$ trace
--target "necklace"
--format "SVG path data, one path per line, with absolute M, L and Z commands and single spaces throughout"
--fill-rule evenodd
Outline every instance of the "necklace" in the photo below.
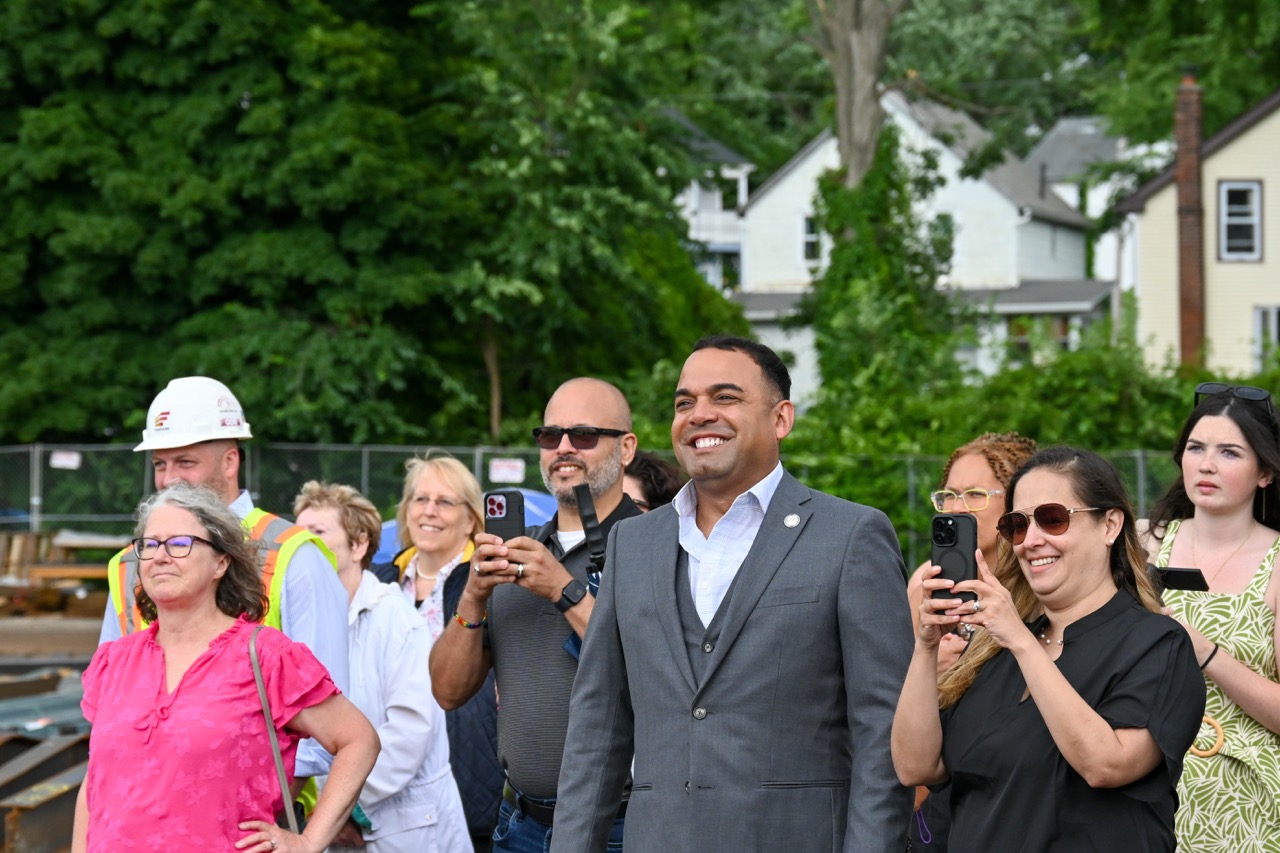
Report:
M 1057 645 L 1061 646 L 1064 642 L 1064 638 L 1060 638 L 1055 641 L 1046 636 L 1047 632 L 1047 629 L 1040 631 L 1039 637 L 1046 645 L 1050 645 L 1056 642 Z
M 439 569 L 433 574 L 427 574 L 423 572 L 420 566 L 415 563 L 415 571 L 418 577 L 424 580 L 435 582 L 439 575 Z
M 1255 520 L 1251 525 L 1248 533 L 1245 537 L 1219 566 L 1212 576 L 1206 582 L 1208 586 L 1212 587 L 1213 582 L 1226 566 L 1240 551 L 1243 547 L 1252 537 L 1257 525 Z M 1196 540 L 1198 537 L 1198 528 L 1193 528 L 1193 535 L 1191 541 L 1192 560 L 1193 566 L 1198 568 L 1199 564 L 1196 554 Z

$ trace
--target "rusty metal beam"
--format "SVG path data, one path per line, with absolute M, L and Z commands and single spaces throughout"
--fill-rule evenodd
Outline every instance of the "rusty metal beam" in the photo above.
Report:
M 9 797 L 74 765 L 88 760 L 88 735 L 71 735 L 47 738 L 6 763 L 0 766 L 0 799 Z
M 4 818 L 4 838 L 0 853 L 60 853 L 69 849 L 77 796 L 87 770 L 87 761 L 76 765 L 0 801 L 0 812 Z

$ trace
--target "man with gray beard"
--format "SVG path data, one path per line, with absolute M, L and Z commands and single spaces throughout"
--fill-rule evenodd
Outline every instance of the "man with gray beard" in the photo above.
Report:
M 500 698 L 498 717 L 498 756 L 508 779 L 493 838 L 495 853 L 521 853 L 546 850 L 552 833 L 558 780 L 568 724 L 569 700 L 577 670 L 577 653 L 591 615 L 600 566 L 593 565 L 573 488 L 586 482 L 605 538 L 616 522 L 641 513 L 623 491 L 623 472 L 636 450 L 629 406 L 621 391 L 607 382 L 586 377 L 568 380 L 554 392 L 544 412 L 544 425 L 532 431 L 540 450 L 540 467 L 546 488 L 558 501 L 557 515 L 543 527 L 528 528 L 525 535 L 507 541 L 479 532 L 469 578 L 456 610 L 429 656 L 433 694 L 446 711 L 461 706 L 481 688 L 492 666 Z M 621 851 L 625 800 L 614 821 L 608 849 Z

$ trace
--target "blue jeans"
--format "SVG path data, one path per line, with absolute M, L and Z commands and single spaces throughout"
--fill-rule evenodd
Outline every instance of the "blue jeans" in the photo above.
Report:
M 493 837 L 493 853 L 549 853 L 552 835 L 552 827 L 533 820 L 503 800 L 500 805 L 497 824 Z M 622 853 L 624 819 L 620 817 L 614 821 L 607 847 L 608 853 Z

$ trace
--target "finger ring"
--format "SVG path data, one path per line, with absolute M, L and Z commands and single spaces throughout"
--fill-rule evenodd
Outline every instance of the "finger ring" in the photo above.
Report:
M 277 845 L 276 841 L 273 839 L 268 839 L 272 850 L 276 849 Z
M 524 568 L 524 564 L 519 562 L 516 566 L 517 570 L 517 578 L 521 578 L 523 574 Z
M 975 599 L 972 603 L 972 611 L 975 613 L 979 612 L 981 608 L 981 604 L 979 599 Z
M 480 574 L 480 569 L 478 564 L 474 566 L 473 565 L 473 570 L 477 575 Z

